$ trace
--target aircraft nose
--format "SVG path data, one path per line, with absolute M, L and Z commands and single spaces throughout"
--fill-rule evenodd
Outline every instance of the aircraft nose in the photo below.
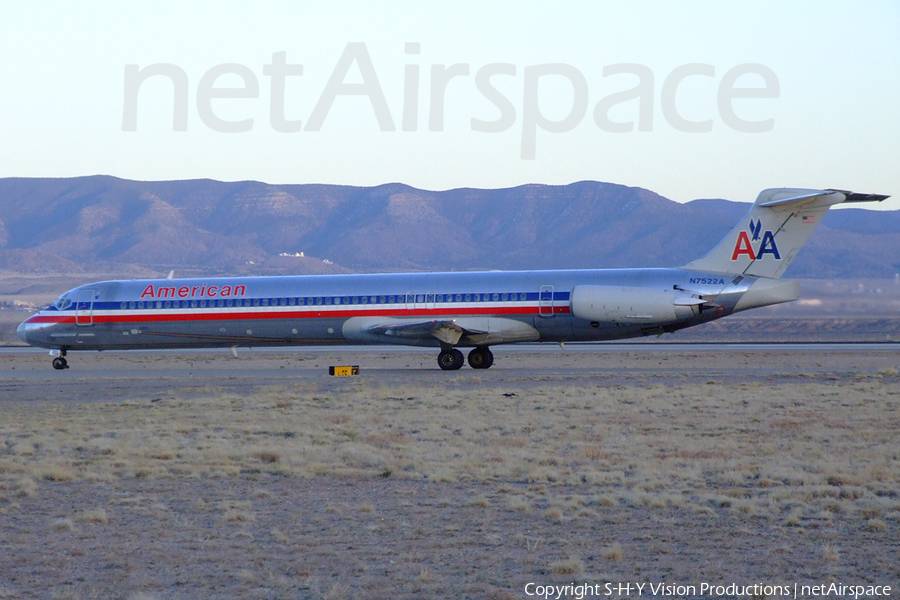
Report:
M 28 343 L 27 332 L 26 322 L 23 322 L 18 326 L 17 331 L 17 335 L 23 342 Z

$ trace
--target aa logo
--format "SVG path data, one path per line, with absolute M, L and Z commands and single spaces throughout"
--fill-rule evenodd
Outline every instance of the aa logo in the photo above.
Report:
M 780 260 L 780 255 L 775 242 L 774 234 L 770 230 L 765 231 L 760 241 L 761 226 L 762 226 L 761 220 L 755 220 L 751 219 L 747 230 L 740 232 L 736 242 L 731 260 L 736 261 L 740 255 L 747 255 L 751 260 L 761 259 L 766 254 L 771 254 L 775 259 Z

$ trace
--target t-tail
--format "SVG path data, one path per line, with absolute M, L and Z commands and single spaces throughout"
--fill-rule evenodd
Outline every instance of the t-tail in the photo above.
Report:
M 685 269 L 775 279 L 780 278 L 830 207 L 843 203 L 881 201 L 889 197 L 885 195 L 853 193 L 849 191 L 830 189 L 821 190 L 789 188 L 777 188 L 761 191 L 747 216 L 708 254 L 684 266 Z

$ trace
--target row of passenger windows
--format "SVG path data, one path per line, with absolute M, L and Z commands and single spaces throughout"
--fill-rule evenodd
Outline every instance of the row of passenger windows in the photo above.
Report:
M 298 306 L 379 304 L 407 304 L 428 305 L 436 303 L 467 302 L 514 302 L 527 300 L 527 293 L 495 293 L 493 294 L 424 294 L 338 297 L 315 297 L 299 298 L 191 300 L 122 302 L 119 307 L 123 310 L 152 308 L 163 309 L 221 307 Z

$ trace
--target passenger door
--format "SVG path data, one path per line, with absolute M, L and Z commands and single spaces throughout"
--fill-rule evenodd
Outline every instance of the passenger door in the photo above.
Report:
M 552 317 L 554 314 L 554 304 L 553 299 L 554 289 L 554 285 L 544 285 L 540 287 L 539 296 L 539 315 L 542 317 Z
M 75 321 L 76 325 L 85 326 L 89 326 L 93 324 L 92 308 L 95 292 L 96 290 L 86 289 L 79 291 L 76 302 L 75 313 Z

